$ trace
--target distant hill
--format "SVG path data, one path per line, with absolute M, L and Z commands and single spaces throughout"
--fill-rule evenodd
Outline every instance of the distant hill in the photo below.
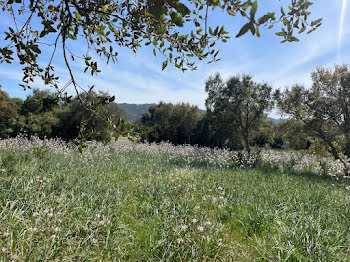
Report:
M 125 121 L 132 122 L 134 122 L 142 116 L 142 114 L 150 112 L 149 111 L 149 107 L 154 104 L 135 104 L 121 103 L 119 104 L 126 112 L 126 116 Z M 205 112 L 205 110 L 199 109 L 200 110 L 200 114 L 204 114 Z
M 144 113 L 148 113 L 149 107 L 153 104 L 135 104 L 122 103 L 118 104 L 126 111 L 126 116 L 125 121 L 132 122 L 134 122 L 144 114 Z
M 283 119 L 277 119 L 269 117 L 267 117 L 266 120 L 271 121 L 272 121 L 276 124 Z

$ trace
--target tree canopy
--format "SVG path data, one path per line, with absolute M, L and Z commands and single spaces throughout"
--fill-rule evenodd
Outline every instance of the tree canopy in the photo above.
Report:
M 308 89 L 301 85 L 294 85 L 291 89 L 287 89 L 283 92 L 277 90 L 275 94 L 280 110 L 297 120 L 301 121 L 305 124 L 311 135 L 319 139 L 324 143 L 335 158 L 341 160 L 345 165 L 349 165 L 344 160 L 344 155 L 350 158 L 350 69 L 348 65 L 336 66 L 332 69 L 320 67 L 313 71 L 311 75 L 313 83 L 311 88 Z
M 217 73 L 207 79 L 205 89 L 208 94 L 206 102 L 207 109 L 211 111 L 215 114 L 221 115 L 226 121 L 230 121 L 232 125 L 243 139 L 245 146 L 245 148 L 249 153 L 250 149 L 250 144 L 252 137 L 252 133 L 259 128 L 259 124 L 266 118 L 266 114 L 271 110 L 274 104 L 272 95 L 271 93 L 272 89 L 267 83 L 257 83 L 252 80 L 252 76 L 248 75 L 239 75 L 231 77 L 224 83 L 219 73 Z
M 169 141 L 175 144 L 191 144 L 191 139 L 194 135 L 195 129 L 201 118 L 200 112 L 198 107 L 183 103 L 181 103 L 174 105 L 170 103 L 164 103 L 162 102 L 158 104 L 150 106 L 149 113 L 144 114 L 141 118 L 140 121 L 143 127 L 146 127 L 146 131 L 144 132 L 144 136 L 148 141 L 152 142 Z
M 9 97 L 6 92 L 2 91 L 0 85 L 0 120 L 1 118 L 0 125 L 0 138 L 3 137 L 9 137 L 13 132 L 16 122 L 17 112 L 18 108 L 15 102 L 12 101 Z
M 312 4 L 309 0 L 289 0 L 287 5 L 280 8 L 280 14 L 267 10 L 265 3 L 258 5 L 258 1 L 224 0 L 209 0 L 205 1 L 197 0 L 186 1 L 172 0 L 140 0 L 132 1 L 126 0 L 118 1 L 96 0 L 4 0 L 0 2 L 3 13 L 13 17 L 13 24 L 4 35 L 4 39 L 0 46 L 0 63 L 4 62 L 11 63 L 16 56 L 23 69 L 23 88 L 30 87 L 30 83 L 38 77 L 43 79 L 46 84 L 54 86 L 60 92 L 65 91 L 58 88 L 59 76 L 55 75 L 54 59 L 57 49 L 61 48 L 65 63 L 69 71 L 71 81 L 77 92 L 82 89 L 75 80 L 71 65 L 76 59 L 82 59 L 86 65 L 85 70 L 93 75 L 100 72 L 97 61 L 92 58 L 94 54 L 106 59 L 107 63 L 116 60 L 118 56 L 118 47 L 126 47 L 136 52 L 141 46 L 152 45 L 154 54 L 160 53 L 164 56 L 163 69 L 170 63 L 183 70 L 195 69 L 195 58 L 206 59 L 210 62 L 218 60 L 218 51 L 215 45 L 217 41 L 226 41 L 229 37 L 223 25 L 212 28 L 208 21 L 208 17 L 216 9 L 220 8 L 230 15 L 243 17 L 246 21 L 236 36 L 239 37 L 248 32 L 259 37 L 260 33 L 259 28 L 263 26 L 271 29 L 275 24 L 279 25 L 277 35 L 283 38 L 282 42 L 291 41 L 298 41 L 297 33 L 311 32 L 321 25 L 321 19 L 310 21 L 310 13 L 309 9 Z M 78 41 L 81 48 L 81 53 L 73 53 L 69 47 L 73 41 Z M 265 13 L 257 12 L 260 5 Z M 44 52 L 46 56 L 49 51 L 49 57 L 42 59 Z

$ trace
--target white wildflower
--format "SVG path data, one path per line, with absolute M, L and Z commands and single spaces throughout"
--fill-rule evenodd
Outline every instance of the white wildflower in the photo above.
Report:
M 184 242 L 185 241 L 181 238 L 177 238 L 177 243 L 179 244 Z
M 97 243 L 97 239 L 93 238 L 92 237 L 91 241 L 94 245 L 95 244 Z
M 185 231 L 187 230 L 188 226 L 186 225 L 181 225 L 180 228 L 180 230 Z
M 38 230 L 37 229 L 36 227 L 30 227 L 29 230 L 29 232 L 34 233 Z
M 203 232 L 204 231 L 204 227 L 202 226 L 198 226 L 197 229 L 199 232 Z
M 207 221 L 203 224 L 206 225 L 210 226 L 212 223 L 209 221 Z

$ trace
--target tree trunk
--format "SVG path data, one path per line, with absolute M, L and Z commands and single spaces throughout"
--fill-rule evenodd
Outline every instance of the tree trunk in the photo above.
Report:
M 250 151 L 249 139 L 249 135 L 247 131 L 245 135 L 244 134 L 244 139 L 245 147 L 246 151 L 250 154 L 251 150 Z

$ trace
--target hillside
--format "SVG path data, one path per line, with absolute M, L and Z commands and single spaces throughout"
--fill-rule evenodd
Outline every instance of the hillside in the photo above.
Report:
M 149 108 L 152 104 L 135 104 L 121 103 L 119 104 L 126 112 L 126 116 L 125 120 L 129 122 L 134 122 L 139 118 L 143 115 L 141 114 L 147 113 Z
M 276 119 L 271 117 L 267 117 L 266 120 L 268 121 L 272 121 L 276 124 L 280 121 L 284 119 Z

